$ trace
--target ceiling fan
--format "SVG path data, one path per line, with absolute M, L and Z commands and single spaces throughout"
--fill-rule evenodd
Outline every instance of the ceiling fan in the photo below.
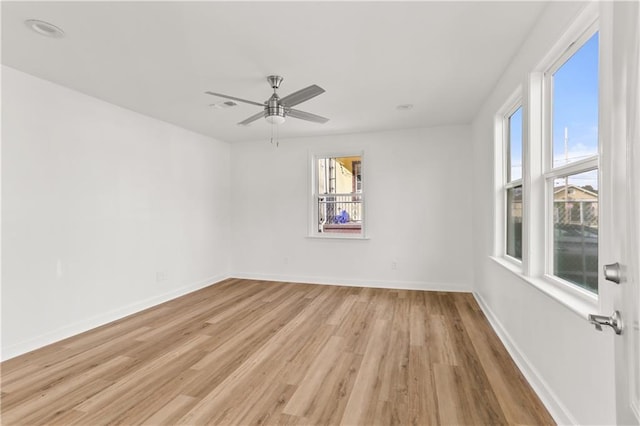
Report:
M 292 107 L 319 95 L 326 91 L 317 85 L 312 85 L 281 98 L 277 95 L 277 90 L 283 80 L 282 76 L 271 75 L 266 77 L 274 92 L 268 100 L 262 103 L 247 100 L 223 94 L 207 91 L 206 94 L 217 96 L 257 106 L 263 107 L 263 111 L 251 116 L 237 124 L 242 125 L 246 125 L 263 117 L 270 123 L 275 124 L 281 124 L 285 121 L 285 117 L 291 117 L 318 123 L 326 123 L 329 119 L 324 117 L 295 109 Z

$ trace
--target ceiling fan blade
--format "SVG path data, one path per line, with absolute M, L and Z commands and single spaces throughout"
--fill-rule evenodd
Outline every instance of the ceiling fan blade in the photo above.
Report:
M 258 113 L 254 115 L 253 115 L 246 119 L 238 123 L 238 125 L 245 125 L 245 126 L 251 123 L 252 122 L 264 117 L 264 111 L 262 111 Z
M 287 109 L 286 116 L 288 116 L 296 118 L 314 122 L 323 124 L 329 121 L 329 119 L 321 116 L 306 112 L 294 109 Z
M 280 99 L 280 104 L 287 107 L 291 107 L 306 101 L 325 92 L 325 90 L 320 87 L 316 85 L 312 85 L 296 92 L 290 94 Z
M 264 107 L 265 104 L 247 100 L 231 96 L 218 93 L 208 91 L 204 93 L 215 96 L 217 96 L 237 101 L 254 105 Z

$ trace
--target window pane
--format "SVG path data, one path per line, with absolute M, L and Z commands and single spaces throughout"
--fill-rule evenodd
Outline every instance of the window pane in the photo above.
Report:
M 507 189 L 507 231 L 506 235 L 507 239 L 507 249 L 506 251 L 508 255 L 520 260 L 522 259 L 522 186 Z
M 552 100 L 553 122 L 552 136 L 553 142 L 553 167 L 559 166 L 583 159 L 598 154 L 598 33 L 596 33 L 565 63 L 553 74 L 553 96 Z
M 522 178 L 522 109 L 520 106 L 509 118 L 509 148 L 510 154 L 509 158 L 510 162 L 509 167 L 509 177 L 508 181 L 513 181 Z
M 362 232 L 362 188 L 361 157 L 356 155 L 351 157 L 335 157 L 319 158 L 317 165 L 317 186 L 318 232 L 327 233 L 344 233 L 357 234 Z
M 553 235 L 554 257 L 554 275 L 564 279 L 595 293 L 598 291 L 598 170 L 586 172 L 554 180 L 553 196 L 554 204 L 553 216 L 554 228 Z

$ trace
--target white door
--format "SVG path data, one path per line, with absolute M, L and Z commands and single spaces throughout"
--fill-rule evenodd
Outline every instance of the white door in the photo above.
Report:
M 601 30 L 610 40 L 606 59 L 601 62 L 603 89 L 603 103 L 607 108 L 605 122 L 610 140 L 604 143 L 602 166 L 604 190 L 608 189 L 610 196 L 606 206 L 602 206 L 603 219 L 607 222 L 608 232 L 602 234 L 601 262 L 603 266 L 617 262 L 620 266 L 620 284 L 615 284 L 602 278 L 599 285 L 603 299 L 609 302 L 601 306 L 613 306 L 613 310 L 621 314 L 623 328 L 622 333 L 614 337 L 616 378 L 615 382 L 617 423 L 623 425 L 640 425 L 640 189 L 640 31 L 640 2 L 627 2 L 602 2 L 601 7 Z

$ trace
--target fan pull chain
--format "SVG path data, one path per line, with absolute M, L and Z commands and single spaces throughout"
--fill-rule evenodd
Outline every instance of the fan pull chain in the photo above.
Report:
M 275 128 L 275 139 L 276 147 L 279 147 L 279 134 L 278 129 L 279 131 L 277 124 L 273 123 L 271 123 L 271 137 L 270 142 L 273 146 L 274 142 L 274 126 Z
M 271 123 L 270 129 L 271 133 L 270 143 L 273 145 L 274 139 L 274 123 Z

